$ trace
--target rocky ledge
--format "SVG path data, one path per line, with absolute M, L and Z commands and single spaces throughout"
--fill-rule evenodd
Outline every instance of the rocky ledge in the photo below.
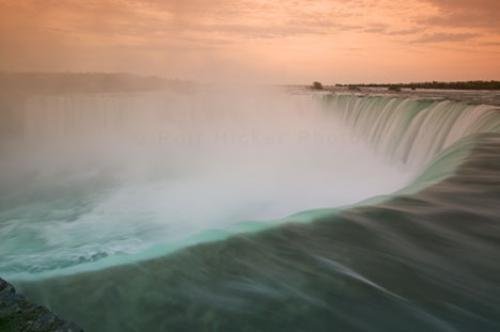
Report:
M 65 321 L 61 319 L 52 313 L 46 308 L 29 302 L 24 296 L 17 294 L 14 287 L 4 280 L 0 278 L 0 331 L 5 332 L 80 332 L 84 331 L 73 323 Z

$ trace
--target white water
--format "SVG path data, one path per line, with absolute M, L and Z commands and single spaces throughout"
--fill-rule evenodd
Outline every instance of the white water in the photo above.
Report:
M 362 97 L 351 95 L 332 95 L 325 98 L 325 106 L 345 125 L 350 128 L 355 136 L 360 138 L 369 144 L 379 153 L 387 156 L 395 161 L 418 167 L 424 166 L 440 153 L 458 141 L 472 134 L 500 131 L 500 119 L 497 107 L 486 105 L 471 105 L 461 102 L 415 98 L 400 98 L 392 96 L 370 96 Z
M 186 95 L 147 93 L 132 95 L 100 95 L 44 96 L 29 99 L 18 113 L 10 118 L 13 134 L 2 140 L 4 157 L 1 163 L 0 253 L 0 271 L 3 275 L 42 274 L 47 271 L 56 274 L 69 268 L 90 269 L 126 262 L 215 238 L 240 230 L 256 230 L 281 222 L 280 218 L 303 210 L 352 204 L 373 196 L 390 193 L 409 184 L 417 170 L 397 163 L 390 164 L 361 141 L 356 142 L 335 114 L 324 110 L 311 96 L 264 92 L 213 91 Z

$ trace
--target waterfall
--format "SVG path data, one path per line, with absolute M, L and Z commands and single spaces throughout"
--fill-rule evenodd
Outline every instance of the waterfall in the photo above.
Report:
M 221 240 L 236 233 L 257 231 L 290 222 L 310 221 L 319 216 L 352 206 L 373 204 L 401 194 L 415 193 L 450 176 L 470 152 L 477 134 L 500 131 L 500 116 L 496 107 L 448 101 L 385 96 L 329 95 L 279 95 L 251 97 L 219 95 L 184 96 L 156 93 L 112 94 L 39 96 L 28 99 L 18 112 L 10 112 L 11 136 L 2 141 L 6 152 L 1 164 L 0 223 L 5 231 L 0 236 L 0 248 L 9 253 L 0 264 L 0 271 L 7 275 L 54 273 L 67 269 L 96 269 L 163 255 L 197 243 Z
M 375 154 L 364 143 L 347 140 L 348 132 L 312 101 L 310 95 L 293 96 L 282 92 L 251 93 L 247 91 L 231 94 L 211 92 L 185 95 L 167 93 L 46 95 L 30 97 L 10 118 L 11 137 L 2 141 L 5 153 L 0 165 L 0 225 L 6 230 L 0 234 L 0 248 L 9 254 L 0 262 L 0 272 L 7 276 L 26 273 L 38 278 L 41 273 L 58 273 L 64 269 L 90 268 L 94 269 L 164 254 L 198 243 L 219 240 L 233 234 L 270 228 L 288 221 L 287 217 L 300 211 L 322 208 L 337 208 L 400 189 L 411 181 L 414 174 L 389 163 Z
M 452 101 L 386 96 L 308 95 L 297 105 L 237 100 L 226 95 L 211 110 L 227 106 L 227 123 L 210 123 L 210 102 L 173 108 L 167 113 L 146 98 L 135 107 L 114 97 L 69 97 L 35 102 L 29 110 L 43 126 L 34 124 L 23 134 L 28 146 L 75 142 L 74 136 L 91 139 L 109 156 L 116 154 L 114 136 L 127 145 L 122 160 L 129 166 L 137 155 L 129 137 L 166 128 L 180 132 L 205 130 L 208 138 L 219 128 L 231 128 L 220 136 L 226 144 L 215 146 L 206 138 L 198 150 L 189 150 L 194 156 L 208 150 L 207 159 L 183 159 L 169 181 L 165 171 L 175 157 L 173 148 L 190 149 L 190 144 L 179 143 L 161 150 L 144 142 L 149 150 L 140 157 L 166 155 L 166 163 L 159 163 L 158 173 L 148 180 L 111 186 L 84 175 L 65 184 L 64 173 L 48 183 L 59 187 L 49 191 L 46 183 L 27 177 L 26 186 L 13 185 L 11 190 L 0 187 L 6 199 L 0 207 L 0 274 L 12 281 L 22 293 L 91 331 L 217 330 L 228 331 L 321 331 L 330 326 L 342 331 L 498 331 L 500 326 L 500 229 L 499 225 L 500 205 L 500 119 L 498 108 Z M 238 224 L 231 224 L 244 209 L 261 212 L 274 200 L 282 199 L 293 212 L 304 211 L 272 222 L 255 219 Z M 401 171 L 411 169 L 410 177 L 394 186 L 367 196 L 373 199 L 338 208 L 332 197 L 362 192 L 378 181 L 386 185 L 401 179 Z M 251 149 L 240 138 L 247 128 L 260 128 L 253 137 L 258 144 Z M 281 137 L 276 146 L 259 137 Z M 234 110 L 247 104 L 250 117 Z M 68 157 L 65 151 L 56 149 L 53 158 Z M 194 233 L 184 233 L 184 226 L 199 226 Z M 301 204 L 312 197 L 313 211 Z M 231 168 L 216 168 L 228 161 Z M 206 218 L 215 212 L 209 227 Z M 333 132 L 335 140 L 323 139 Z M 29 191 L 34 182 L 39 191 Z
M 500 111 L 497 107 L 485 105 L 469 105 L 465 103 L 446 100 L 436 100 L 413 98 L 405 98 L 390 96 L 373 96 L 341 95 L 339 94 L 322 96 L 322 101 L 326 109 L 331 111 L 346 125 L 351 128 L 354 135 L 367 142 L 377 151 L 384 154 L 390 158 L 414 166 L 423 166 L 428 163 L 436 156 L 463 138 L 475 134 L 500 131 Z

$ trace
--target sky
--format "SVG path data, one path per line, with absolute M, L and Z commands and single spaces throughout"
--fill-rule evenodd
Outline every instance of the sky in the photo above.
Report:
M 13 71 L 126 72 L 205 82 L 250 82 L 270 84 L 286 84 L 307 83 L 317 80 L 327 83 L 398 82 L 441 80 L 500 80 L 500 0 L 494 0 L 298 0 L 276 1 L 249 0 L 0 0 L 0 71 Z

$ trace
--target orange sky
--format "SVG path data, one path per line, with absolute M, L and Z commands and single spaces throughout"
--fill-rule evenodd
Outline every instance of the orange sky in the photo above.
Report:
M 203 81 L 246 81 L 264 83 L 306 83 L 315 80 L 331 83 L 420 81 L 437 80 L 500 79 L 500 0 L 317 0 L 263 1 L 259 0 L 0 0 L 0 70 L 45 71 L 82 71 L 129 72 Z

